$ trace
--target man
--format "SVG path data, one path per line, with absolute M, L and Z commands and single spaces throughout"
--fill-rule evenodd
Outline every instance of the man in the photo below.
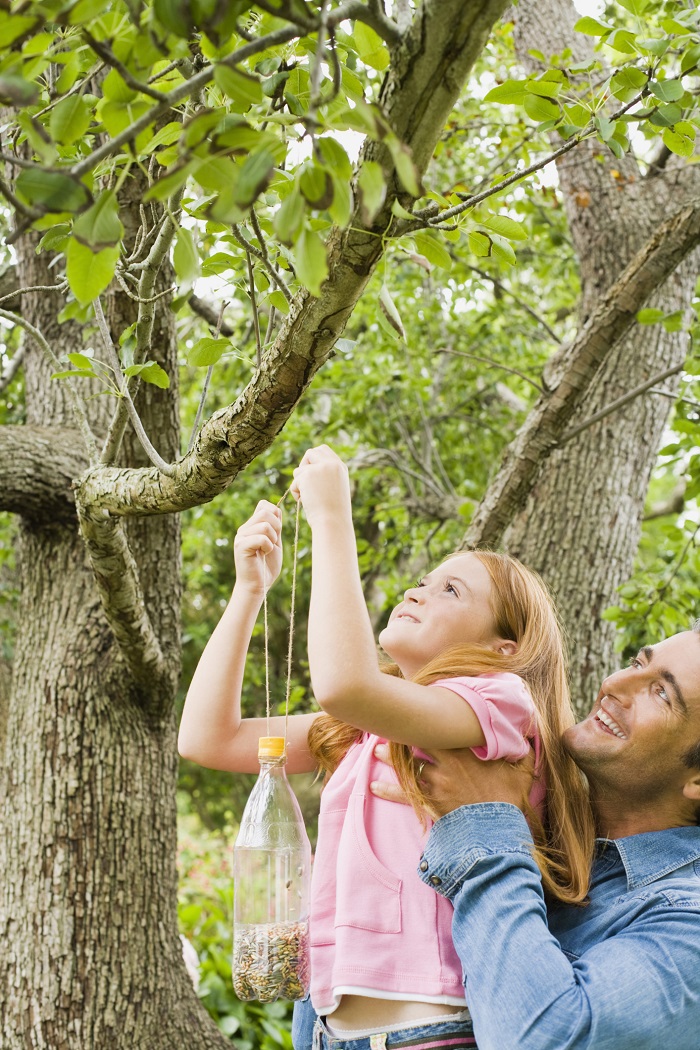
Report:
M 481 763 L 468 752 L 442 752 L 421 773 L 429 788 L 436 820 L 419 866 L 421 878 L 454 903 L 453 939 L 464 968 L 466 993 L 479 1050 L 653 1050 L 700 1050 L 700 654 L 700 633 L 695 628 L 642 650 L 630 666 L 606 678 L 590 715 L 565 734 L 565 746 L 588 778 L 599 832 L 588 906 L 546 908 L 538 870 L 530 854 L 532 841 L 520 807 L 527 790 L 521 770 L 496 763 Z M 395 788 L 376 792 L 396 799 Z

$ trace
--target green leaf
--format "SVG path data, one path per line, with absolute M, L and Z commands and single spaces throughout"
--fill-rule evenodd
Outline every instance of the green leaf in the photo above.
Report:
M 325 244 L 316 232 L 304 226 L 295 246 L 294 257 L 297 276 L 302 284 L 315 296 L 320 296 L 321 285 L 328 275 L 328 269 Z
M 92 121 L 92 111 L 88 102 L 80 96 L 75 94 L 61 100 L 52 110 L 50 120 L 50 132 L 55 141 L 63 145 L 70 145 L 82 137 Z
M 95 251 L 118 244 L 123 237 L 124 229 L 118 215 L 118 202 L 114 191 L 109 190 L 103 192 L 92 206 L 76 218 L 73 227 L 74 236 L 81 242 Z
M 301 192 L 295 188 L 282 204 L 275 214 L 273 220 L 273 227 L 277 236 L 282 243 L 289 245 L 293 244 L 296 238 L 303 221 L 305 209 L 305 202 Z
M 104 291 L 112 279 L 120 253 L 118 247 L 106 248 L 96 253 L 72 237 L 66 251 L 66 275 L 71 289 L 77 300 L 83 305 L 89 303 Z
M 515 264 L 516 260 L 516 256 L 512 247 L 508 241 L 498 236 L 494 236 L 491 240 L 491 256 L 499 258 L 509 264 Z
M 696 44 L 684 52 L 681 61 L 681 74 L 684 75 L 700 63 L 700 44 Z
M 468 235 L 468 241 L 471 252 L 478 257 L 487 257 L 491 255 L 492 239 L 487 234 L 477 231 L 471 231 Z
M 179 293 L 183 294 L 188 291 L 200 274 L 200 258 L 191 231 L 185 227 L 180 227 L 177 234 L 176 241 L 173 251 L 173 263 L 179 284 Z
M 352 177 L 353 169 L 346 152 L 342 145 L 333 138 L 329 136 L 325 136 L 317 140 L 317 144 L 321 152 L 322 157 L 330 169 L 339 176 L 348 180 Z
M 283 293 L 279 290 L 276 290 L 269 293 L 268 298 L 269 304 L 275 308 L 281 314 L 286 315 L 289 311 L 289 303 Z
M 408 194 L 416 198 L 420 196 L 422 192 L 419 175 L 410 150 L 408 146 L 401 142 L 394 135 L 390 135 L 384 140 L 391 154 L 399 181 Z
M 299 181 L 299 186 L 303 196 L 311 206 L 320 210 L 324 210 L 329 207 L 333 199 L 333 182 L 331 176 L 324 168 L 312 162 L 307 162 L 301 174 Z
M 349 181 L 333 174 L 332 178 L 333 182 L 333 198 L 332 202 L 327 209 L 330 216 L 334 223 L 343 229 L 348 224 L 352 211 L 352 195 Z
M 637 46 L 639 50 L 651 53 L 656 57 L 662 57 L 670 47 L 672 42 L 668 37 L 663 38 L 651 38 L 637 39 Z
M 263 99 L 263 92 L 262 85 L 259 79 L 232 67 L 219 63 L 215 68 L 214 79 L 218 87 L 235 103 L 241 112 L 247 110 L 251 105 L 260 104 Z
M 230 340 L 222 337 L 217 338 L 205 337 L 196 342 L 187 355 L 188 364 L 197 367 L 207 367 L 218 362 L 222 355 L 234 347 Z
M 679 100 L 684 95 L 685 91 L 681 81 L 676 79 L 670 79 L 672 80 L 656 81 L 651 82 L 650 87 L 651 93 L 663 102 L 674 102 Z
M 634 67 L 624 67 L 615 72 L 610 81 L 610 90 L 613 95 L 624 103 L 631 101 L 639 92 L 646 83 L 648 78 L 646 74 L 640 70 Z
M 679 310 L 668 314 L 664 317 L 661 323 L 666 331 L 671 333 L 681 331 L 683 328 L 683 312 Z
M 77 353 L 68 353 L 66 356 L 72 365 L 73 365 L 77 368 L 86 369 L 93 369 L 93 360 L 88 354 L 75 352 Z
M 187 0 L 154 0 L 154 11 L 157 18 L 166 29 L 178 36 L 184 38 L 189 38 L 194 28 L 190 5 Z
M 479 214 L 478 219 L 479 223 L 494 232 L 512 240 L 525 241 L 528 239 L 528 235 L 521 223 L 505 215 L 485 215 Z
M 10 46 L 14 41 L 38 24 L 39 20 L 36 16 L 30 16 L 17 14 L 5 15 L 0 23 L 0 49 L 4 50 Z
M 610 47 L 622 54 L 636 54 L 636 49 L 635 45 L 636 39 L 634 35 L 627 30 L 617 29 L 606 39 L 605 43 Z
M 102 86 L 103 96 L 110 101 L 123 103 L 130 102 L 136 98 L 137 92 L 126 83 L 116 69 L 111 69 L 102 82 Z
M 275 163 L 273 157 L 265 148 L 248 156 L 240 169 L 233 193 L 234 201 L 244 208 L 249 207 L 265 189 L 271 180 Z
M 645 11 L 649 4 L 650 0 L 618 0 L 621 6 L 635 15 L 639 16 Z
M 530 118 L 538 122 L 558 119 L 561 111 L 558 105 L 548 99 L 529 93 L 525 95 L 524 106 L 525 111 Z
M 353 41 L 364 64 L 381 72 L 389 66 L 389 54 L 381 37 L 372 29 L 360 21 L 354 22 Z
M 88 191 L 82 183 L 63 174 L 34 168 L 22 170 L 16 182 L 16 189 L 30 204 L 47 212 L 74 212 L 86 204 L 88 197 Z
M 71 226 L 67 223 L 60 223 L 55 225 L 43 235 L 37 247 L 37 251 L 41 250 L 54 251 L 63 251 L 71 233 Z
M 413 235 L 413 240 L 415 244 L 417 251 L 427 259 L 432 264 L 446 270 L 450 270 L 452 266 L 452 259 L 449 253 L 436 234 L 426 231 L 422 231 Z
M 615 122 L 603 117 L 597 115 L 594 119 L 594 124 L 602 141 L 607 143 L 609 139 L 611 139 L 615 131 Z
M 526 82 L 513 80 L 509 79 L 489 91 L 486 95 L 484 100 L 509 104 L 520 105 L 524 102 L 526 91 Z
M 57 372 L 51 374 L 51 379 L 61 379 L 79 377 L 85 377 L 98 378 L 92 369 L 71 369 Z
M 578 20 L 574 26 L 574 31 L 595 37 L 599 36 L 603 37 L 612 32 L 613 27 L 602 23 L 591 17 L 585 16 Z
M 651 113 L 649 120 L 651 124 L 657 127 L 671 127 L 681 121 L 683 112 L 680 106 L 676 103 L 670 103 L 661 105 Z
M 375 161 L 367 160 L 363 164 L 359 172 L 358 179 L 363 223 L 371 224 L 384 203 L 386 196 L 386 185 L 383 170 L 380 164 Z
M 155 361 L 148 361 L 124 369 L 124 375 L 128 377 L 134 376 L 138 376 L 145 381 L 162 389 L 167 389 L 170 385 L 170 380 L 168 375 L 162 367 Z
M 405 330 L 398 310 L 386 284 L 382 284 L 379 297 L 380 307 L 394 332 L 405 342 L 406 338 Z
M 540 80 L 528 79 L 526 83 L 526 88 L 527 92 L 540 96 L 550 98 L 556 98 L 561 91 L 562 85 L 560 82 L 548 80 Z
M 646 308 L 639 311 L 636 315 L 636 319 L 639 324 L 648 325 L 655 324 L 662 320 L 665 315 L 663 310 L 655 308 Z

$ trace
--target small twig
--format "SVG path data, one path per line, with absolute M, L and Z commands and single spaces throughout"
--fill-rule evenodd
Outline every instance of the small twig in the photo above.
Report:
M 292 295 L 289 289 L 277 272 L 269 257 L 266 253 L 252 245 L 246 238 L 237 224 L 232 224 L 231 228 L 235 238 L 244 249 L 248 253 L 256 257 L 266 269 L 274 282 L 285 297 L 290 304 L 292 300 Z
M 82 33 L 92 49 L 105 63 L 112 67 L 133 90 L 150 97 L 159 102 L 165 101 L 166 95 L 137 80 L 104 42 L 96 40 L 89 31 L 83 26 Z
M 254 271 L 251 254 L 246 252 L 248 270 L 250 295 L 253 312 L 253 321 L 256 344 L 256 364 L 259 369 L 262 364 L 262 351 L 259 318 L 254 280 Z
M 162 70 L 156 74 L 154 74 L 149 78 L 148 83 L 152 83 L 160 79 L 181 66 L 186 60 L 181 58 L 173 61 Z
M 559 447 L 571 440 L 583 431 L 647 391 L 656 384 L 682 371 L 684 366 L 681 364 L 668 369 L 658 374 L 614 401 L 563 435 L 558 443 Z
M 62 281 L 54 285 L 33 286 L 22 288 L 18 288 L 0 298 L 0 304 L 12 299 L 32 292 L 45 291 L 56 291 L 60 292 L 65 291 L 68 287 L 68 282 Z
M 545 393 L 544 388 L 534 380 L 523 372 L 510 366 L 507 366 L 493 359 L 486 357 L 448 348 L 442 348 L 437 352 L 442 353 L 446 353 L 485 363 L 493 367 L 510 373 L 516 375 L 536 389 L 540 395 Z
M 46 166 L 35 163 L 24 158 L 2 152 L 0 152 L 0 161 L 20 168 L 34 170 L 49 171 L 56 170 Z
M 93 302 L 94 311 L 105 349 L 108 355 L 110 367 L 114 370 L 119 386 L 121 396 L 124 400 L 131 421 L 138 438 L 146 454 L 151 461 L 163 474 L 171 476 L 176 472 L 175 464 L 168 464 L 155 449 L 147 435 L 130 394 L 117 352 L 116 352 L 102 308 L 101 301 L 97 297 Z
M 223 324 L 221 319 L 217 320 L 217 313 L 211 305 L 192 293 L 188 299 L 188 304 L 192 310 L 206 321 L 212 328 L 216 328 L 218 334 L 222 334 L 227 337 L 234 336 L 234 330 L 229 324 Z
M 196 436 L 198 432 L 210 381 L 214 366 L 210 365 L 207 369 L 204 384 L 190 438 L 187 448 L 187 453 L 190 452 L 194 444 Z M 218 338 L 221 333 L 224 312 L 227 305 L 225 300 L 221 305 L 219 315 L 214 334 L 214 338 Z
M 538 315 L 534 309 L 516 295 L 509 287 L 504 284 L 496 277 L 476 266 L 468 264 L 468 268 L 490 282 L 501 291 L 508 295 L 540 325 L 544 329 L 554 342 L 560 345 L 562 341 L 550 327 L 545 320 Z
M 91 429 L 83 400 L 78 394 L 71 378 L 67 376 L 66 380 L 73 404 L 73 408 L 77 423 L 85 442 L 91 464 L 95 463 L 99 457 L 95 437 Z M 64 371 L 63 366 L 42 333 L 21 316 L 0 309 L 0 317 L 20 326 L 34 339 L 49 363 L 57 372 Z
M 170 294 L 175 290 L 175 286 L 170 286 L 153 296 L 147 298 L 143 298 L 131 291 L 127 285 L 123 275 L 119 271 L 115 271 L 115 276 L 122 289 L 130 299 L 141 304 L 149 304 L 155 302 L 165 296 Z
M 330 13 L 327 26 L 334 27 L 347 19 L 354 19 L 370 26 L 388 45 L 393 46 L 400 44 L 403 39 L 403 34 L 395 22 L 384 14 L 378 4 L 366 4 L 359 0 L 348 0 Z

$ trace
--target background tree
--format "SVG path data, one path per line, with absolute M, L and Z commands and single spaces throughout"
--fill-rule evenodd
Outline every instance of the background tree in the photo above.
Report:
M 3 957 L 0 1019 L 8 1046 L 220 1046 L 223 1040 L 200 1011 L 180 959 L 174 908 L 174 708 L 180 643 L 177 512 L 210 500 L 274 440 L 323 363 L 317 387 L 300 413 L 296 444 L 282 440 L 242 494 L 284 487 L 302 446 L 328 433 L 355 457 L 360 495 L 372 491 L 375 505 L 358 516 L 361 556 L 369 585 L 388 567 L 395 579 L 464 530 L 511 428 L 525 419 L 524 429 L 471 526 L 493 543 L 515 519 L 567 426 L 589 420 L 591 383 L 601 380 L 650 295 L 692 252 L 700 236 L 690 165 L 679 166 L 670 207 L 629 238 L 595 281 L 581 267 L 585 309 L 574 318 L 574 262 L 554 189 L 522 182 L 555 155 L 584 158 L 593 172 L 630 187 L 627 129 L 663 139 L 664 152 L 649 162 L 649 171 L 676 172 L 666 153 L 683 158 L 693 152 L 698 18 L 691 6 L 634 1 L 609 22 L 579 25 L 602 39 L 605 60 L 589 54 L 577 65 L 568 51 L 579 38 L 559 5 L 547 23 L 563 23 L 562 37 L 535 56 L 523 30 L 522 61 L 542 63 L 516 79 L 504 76 L 513 31 L 500 2 L 398 4 L 390 15 L 377 3 L 147 3 L 55 0 L 2 12 L 0 90 L 9 111 L 2 140 L 7 175 L 0 186 L 14 216 L 14 282 L 0 308 L 9 330 L 4 381 L 12 397 L 0 428 L 0 505 L 18 517 L 17 570 L 21 591 L 4 744 L 1 922 L 11 951 Z M 181 358 L 188 370 L 216 367 L 204 425 L 187 406 L 190 451 L 180 456 L 176 386 Z M 348 130 L 367 136 L 354 168 L 344 145 Z M 614 540 L 629 562 L 637 538 L 629 528 Z M 592 184 L 577 197 L 585 219 L 594 215 Z M 206 280 L 214 306 L 192 293 L 200 273 Z M 579 643 L 592 649 L 592 618 L 579 625 Z M 573 239 L 588 265 L 594 248 L 580 232 Z M 540 378 L 552 340 L 567 341 Z M 352 327 L 338 343 L 357 301 L 367 292 Z M 608 233 L 603 207 L 595 211 L 600 235 Z M 572 517 L 582 505 L 577 491 L 566 508 Z M 676 311 L 657 307 L 668 328 Z M 559 241 L 560 259 L 541 260 Z

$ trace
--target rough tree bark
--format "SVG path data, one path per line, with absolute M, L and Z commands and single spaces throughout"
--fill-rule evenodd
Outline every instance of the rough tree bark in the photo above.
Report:
M 679 372 L 654 385 L 672 393 L 678 388 L 680 368 L 688 352 L 687 335 L 632 324 L 626 335 L 614 332 L 603 346 L 598 366 L 590 370 L 570 406 L 577 416 L 546 435 L 533 431 L 532 418 L 526 424 L 532 440 L 521 434 L 516 444 L 521 455 L 510 455 L 484 500 L 468 536 L 471 543 L 499 542 L 544 576 L 557 597 L 570 640 L 573 699 L 581 713 L 587 710 L 606 674 L 616 666 L 613 625 L 600 620 L 600 613 L 615 601 L 615 589 L 629 577 L 637 549 L 647 488 L 673 399 L 647 391 L 568 441 L 562 441 L 571 425 L 592 417 L 632 390 L 675 366 Z M 669 311 L 688 311 L 698 270 L 697 207 L 700 196 L 700 173 L 697 166 L 670 164 L 653 168 L 646 177 L 631 155 L 618 160 L 594 142 L 585 142 L 558 162 L 559 179 L 580 268 L 582 289 L 577 344 L 594 318 L 602 299 L 662 223 L 680 215 L 685 204 L 694 215 L 680 259 L 658 275 L 648 304 Z M 572 46 L 582 59 L 586 53 L 585 39 L 572 31 L 577 12 L 563 0 L 524 0 L 514 10 L 518 51 L 524 67 L 534 68 L 528 49 L 536 48 L 548 55 Z M 552 392 L 541 408 L 545 413 L 571 378 L 565 371 L 572 351 L 557 356 L 545 377 Z M 523 449 L 532 459 L 532 473 L 507 508 L 494 515 L 498 491 L 523 472 Z M 632 315 L 642 304 L 630 303 Z
M 52 367 L 25 336 L 26 429 L 0 428 L 0 508 L 21 516 L 21 598 L 14 669 L 1 768 L 0 889 L 0 1023 L 3 1050 L 215 1050 L 229 1045 L 201 1009 L 182 963 L 176 918 L 175 729 L 173 711 L 179 652 L 178 516 L 166 513 L 212 498 L 275 437 L 313 376 L 329 354 L 381 254 L 381 234 L 391 222 L 391 201 L 399 192 L 395 179 L 385 208 L 368 231 L 357 214 L 344 235 L 334 235 L 329 251 L 330 275 L 318 300 L 300 292 L 277 342 L 240 401 L 205 426 L 195 448 L 170 477 L 148 466 L 129 429 L 118 461 L 86 470 L 65 385 L 50 381 Z M 382 100 L 393 128 L 411 147 L 422 172 L 459 92 L 505 1 L 426 0 L 394 53 Z M 153 442 L 166 461 L 178 460 L 177 397 L 174 382 L 169 391 L 143 387 L 137 406 Z M 58 325 L 59 293 L 22 293 L 22 316 L 41 331 L 57 355 L 82 347 L 81 333 L 73 323 Z M 19 287 L 54 284 L 46 254 L 35 254 L 36 236 L 25 233 L 17 242 Z M 165 306 L 157 311 L 149 350 L 173 378 L 178 374 L 173 320 Z M 133 319 L 132 306 L 120 292 L 111 290 L 106 314 L 113 340 Z M 101 438 L 109 429 L 106 398 L 89 401 L 90 425 Z M 390 167 L 383 147 L 371 143 L 366 152 Z M 70 489 L 74 479 L 81 531 Z

